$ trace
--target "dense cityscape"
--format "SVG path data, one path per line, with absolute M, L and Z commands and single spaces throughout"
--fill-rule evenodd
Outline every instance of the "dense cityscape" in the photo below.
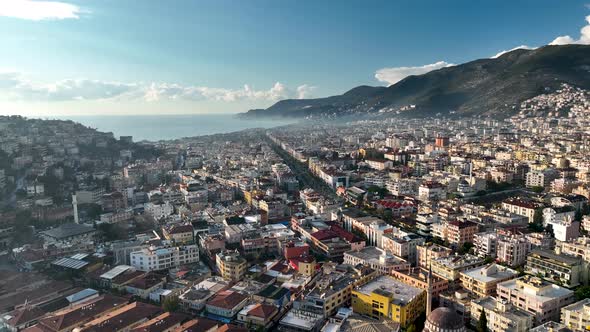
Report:
M 325 331 L 583 331 L 590 323 L 590 240 L 586 236 L 590 228 L 590 171 L 587 112 L 589 105 L 585 96 L 566 87 L 562 91 L 526 102 L 526 111 L 503 121 L 487 118 L 394 119 L 336 124 L 316 122 L 159 142 L 135 142 L 131 136 L 115 137 L 70 121 L 35 120 L 12 116 L 0 118 L 0 162 L 2 262 L 0 283 L 1 327 L 7 331 Z M 570 117 L 535 116 L 535 111 L 565 103 L 575 103 Z
M 590 332 L 590 4 L 588 0 L 435 1 L 199 0 L 0 0 L 0 321 L 0 332 Z

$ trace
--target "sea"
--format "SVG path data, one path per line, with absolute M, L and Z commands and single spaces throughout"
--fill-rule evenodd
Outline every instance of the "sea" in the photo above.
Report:
M 116 138 L 120 136 L 133 136 L 134 141 L 146 140 L 150 141 L 167 140 L 221 133 L 229 133 L 254 128 L 270 128 L 294 123 L 294 120 L 277 120 L 241 119 L 232 114 L 193 114 L 189 115 L 129 115 L 113 116 L 109 115 L 85 116 L 60 116 L 52 117 L 50 119 L 71 120 L 96 129 L 103 132 L 112 132 Z

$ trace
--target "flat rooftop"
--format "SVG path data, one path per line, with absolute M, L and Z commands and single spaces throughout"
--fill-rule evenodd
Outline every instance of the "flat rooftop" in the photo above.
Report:
M 424 292 L 423 290 L 407 285 L 388 276 L 381 276 L 355 289 L 357 291 L 366 295 L 370 295 L 374 292 L 380 294 L 393 296 L 395 304 L 405 305 Z
M 582 313 L 584 311 L 584 307 L 589 307 L 590 305 L 590 299 L 588 298 L 582 300 L 569 305 L 561 309 L 564 310 Z
M 535 298 L 536 301 L 541 302 L 546 302 L 557 298 L 569 296 L 573 294 L 573 291 L 557 285 L 535 278 L 534 284 L 527 280 L 526 276 L 518 279 L 514 279 L 499 283 L 498 288 L 502 287 L 507 288 L 513 291 L 517 291 L 522 293 L 526 296 Z M 534 288 L 538 288 L 538 291 L 535 291 Z
M 476 280 L 487 283 L 488 282 L 492 282 L 496 280 L 502 280 L 508 278 L 515 277 L 519 274 L 517 272 L 511 269 L 501 266 L 495 264 L 491 264 L 491 265 L 479 267 L 467 270 L 462 273 Z
M 522 318 L 529 318 L 533 319 L 534 315 L 524 310 L 519 309 L 513 306 L 509 311 L 502 312 L 501 315 L 515 321 L 519 320 Z M 471 301 L 482 306 L 488 310 L 496 312 L 498 300 L 492 297 L 488 296 Z
M 381 265 L 394 265 L 402 263 L 406 263 L 406 261 L 398 257 L 392 255 L 383 250 L 373 246 L 364 247 L 359 250 L 354 250 L 345 252 L 345 254 L 355 257 L 370 263 Z M 380 258 L 382 255 L 386 255 L 385 264 L 381 263 Z

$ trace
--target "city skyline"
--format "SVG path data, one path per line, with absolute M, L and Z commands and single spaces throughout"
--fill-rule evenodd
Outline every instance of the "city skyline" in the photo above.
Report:
M 227 1 L 177 2 L 172 6 L 157 2 L 113 1 L 47 1 L 11 0 L 0 3 L 0 35 L 5 43 L 0 59 L 0 113 L 31 116 L 121 114 L 235 113 L 269 106 L 280 99 L 322 97 L 342 93 L 358 85 L 390 85 L 409 75 L 418 74 L 480 58 L 489 58 L 514 48 L 533 48 L 549 44 L 590 44 L 590 10 L 585 2 L 523 1 L 503 5 L 456 2 L 451 5 L 427 1 L 414 4 L 396 4 L 377 2 L 372 4 L 324 2 L 320 4 L 306 1 L 279 4 L 265 1 L 254 3 L 232 3 Z

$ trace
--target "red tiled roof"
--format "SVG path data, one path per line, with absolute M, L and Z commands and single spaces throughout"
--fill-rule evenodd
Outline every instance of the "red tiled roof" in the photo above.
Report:
M 320 241 L 327 240 L 328 240 L 339 236 L 336 233 L 329 229 L 325 229 L 313 233 L 310 235 Z
M 193 226 L 191 225 L 176 225 L 172 227 L 168 230 L 169 235 L 170 234 L 179 234 L 184 233 L 193 232 Z
M 189 319 L 189 316 L 179 313 L 175 313 L 165 312 L 142 324 L 132 329 L 131 332 L 159 332 L 168 331 L 168 329 Z
M 243 327 L 241 327 L 234 325 L 228 324 L 226 324 L 217 329 L 217 332 L 248 332 L 248 329 Z
M 216 293 L 212 298 L 207 301 L 207 305 L 225 309 L 233 309 L 247 298 L 246 296 L 234 291 L 226 290 Z
M 213 328 L 218 328 L 218 323 L 212 320 L 204 318 L 195 318 L 183 324 L 179 327 L 170 332 L 199 332 L 208 331 Z
M 278 310 L 275 306 L 267 304 L 261 304 L 259 303 L 253 308 L 249 311 L 248 310 L 248 315 L 249 315 L 265 319 L 269 318 Z

